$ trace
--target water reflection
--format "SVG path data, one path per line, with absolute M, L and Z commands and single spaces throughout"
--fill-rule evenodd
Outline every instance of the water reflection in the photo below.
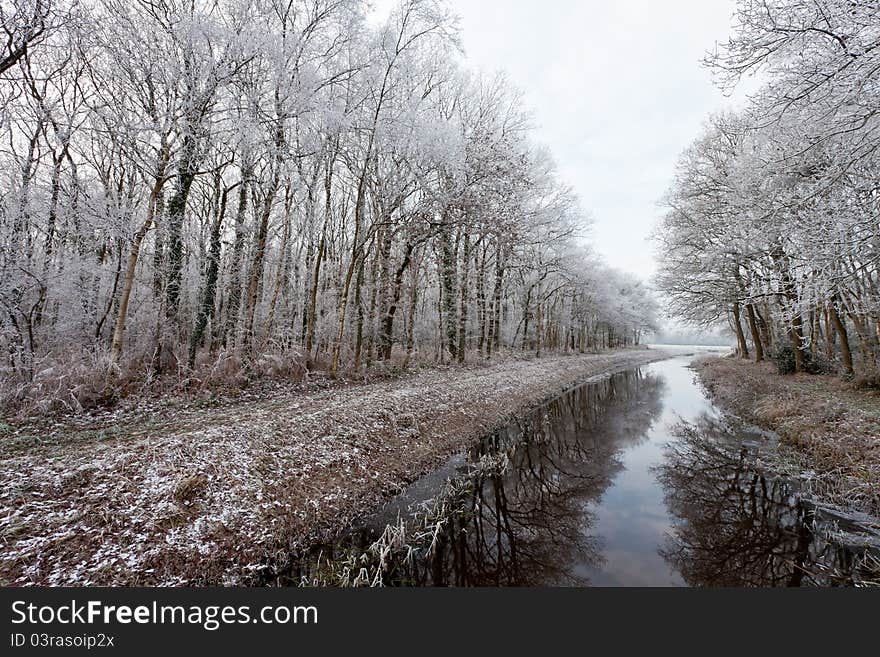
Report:
M 762 586 L 851 585 L 880 579 L 864 561 L 865 550 L 831 538 L 837 521 L 803 501 L 794 483 L 766 472 L 760 457 L 769 449 L 763 436 L 746 428 L 728 426 L 697 385 L 688 358 L 675 358 L 579 387 L 483 440 L 464 460 L 430 475 L 337 544 L 322 546 L 276 582 L 334 585 L 373 584 L 413 586 L 620 585 Z
M 665 491 L 666 505 L 675 518 L 673 531 L 661 553 L 692 586 L 755 586 L 852 585 L 871 579 L 874 575 L 862 561 L 862 554 L 829 538 L 832 522 L 816 517 L 815 508 L 799 496 L 797 484 L 765 472 L 760 462 L 760 445 L 748 438 L 757 436 L 746 428 L 732 427 L 716 418 L 706 415 L 692 423 L 680 422 L 671 429 L 675 440 L 668 445 L 664 462 L 656 470 Z
M 383 563 L 382 583 L 386 585 L 475 586 L 589 585 L 585 571 L 601 562 L 601 541 L 589 531 L 595 520 L 594 506 L 623 466 L 618 456 L 622 450 L 641 442 L 662 408 L 663 379 L 635 369 L 574 390 L 485 439 L 468 457 L 472 464 L 482 457 L 504 455 L 507 465 L 502 469 L 485 467 L 458 479 L 455 495 L 442 500 L 443 513 L 435 532 L 423 532 L 421 544 L 398 546 L 398 556 Z M 348 544 L 321 547 L 321 556 L 325 560 L 354 552 L 364 552 L 379 534 L 375 530 L 365 529 L 355 533 Z M 314 581 L 316 573 L 313 568 L 298 569 L 293 578 Z M 381 517 L 389 518 L 388 508 Z M 363 557 L 357 567 L 365 565 Z
M 623 466 L 618 457 L 620 450 L 639 441 L 661 410 L 662 379 L 637 371 L 617 375 L 603 382 L 580 388 L 553 402 L 519 424 L 497 433 L 479 448 L 482 454 L 506 450 L 511 457 L 504 473 L 478 478 L 449 531 L 444 533 L 441 549 L 435 553 L 431 570 L 424 573 L 419 583 L 437 585 L 588 585 L 584 566 L 601 562 L 601 541 L 589 531 L 595 520 L 594 506 Z

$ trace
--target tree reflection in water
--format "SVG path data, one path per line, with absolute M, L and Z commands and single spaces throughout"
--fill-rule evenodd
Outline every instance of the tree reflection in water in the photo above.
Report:
M 663 380 L 637 370 L 617 374 L 600 382 L 577 388 L 485 439 L 468 457 L 471 464 L 486 456 L 507 456 L 504 471 L 478 469 L 454 482 L 455 495 L 439 501 L 444 511 L 441 517 L 431 519 L 438 531 L 422 544 L 408 544 L 383 565 L 382 582 L 386 585 L 448 586 L 579 585 L 589 584 L 577 572 L 601 561 L 599 540 L 589 534 L 593 519 L 590 507 L 599 500 L 621 467 L 617 456 L 621 449 L 643 440 L 648 428 L 660 414 Z M 354 545 L 333 546 L 336 557 L 353 549 L 362 553 L 376 538 L 375 533 L 363 532 L 353 538 Z M 295 575 L 314 581 L 312 571 Z M 362 555 L 358 567 L 366 562 Z
M 730 426 L 716 418 L 705 415 L 694 423 L 680 422 L 673 429 L 674 440 L 668 445 L 664 462 L 655 469 L 665 493 L 665 502 L 674 519 L 674 530 L 661 554 L 693 586 L 754 586 L 851 585 L 876 577 L 876 573 L 868 573 L 861 554 L 830 539 L 826 520 L 818 522 L 813 506 L 799 497 L 796 484 L 762 470 L 758 445 L 747 440 L 749 431 Z
M 713 408 L 681 372 L 683 364 L 674 362 L 623 373 L 573 390 L 490 436 L 469 454 L 468 463 L 440 492 L 446 468 L 428 476 L 367 522 L 366 527 L 300 561 L 284 575 L 273 576 L 273 583 L 492 586 L 529 585 L 588 585 L 585 573 L 600 573 L 607 582 L 683 582 L 696 586 L 779 586 L 864 584 L 880 581 L 878 554 L 851 547 L 861 540 L 838 518 L 804 500 L 793 482 L 764 471 L 760 458 L 763 438 L 742 427 L 732 427 L 701 411 Z M 595 509 L 601 510 L 601 524 L 607 545 L 597 535 Z M 694 422 L 666 423 L 680 412 Z M 413 512 L 412 500 L 426 504 Z M 669 579 L 667 565 L 679 574 Z M 399 514 L 403 520 L 386 527 Z M 610 556 L 603 568 L 603 550 Z

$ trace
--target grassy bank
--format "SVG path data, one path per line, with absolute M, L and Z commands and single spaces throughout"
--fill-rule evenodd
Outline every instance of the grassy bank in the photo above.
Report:
M 586 378 L 664 358 L 669 352 L 631 350 L 605 354 L 510 361 L 482 367 L 428 371 L 390 381 L 312 391 L 276 389 L 271 396 L 208 406 L 162 406 L 130 415 L 111 414 L 92 420 L 79 418 L 41 426 L 7 427 L 0 440 L 0 474 L 6 485 L 0 493 L 0 582 L 7 584 L 121 584 L 132 585 L 245 584 L 259 582 L 264 571 L 283 567 L 291 555 L 333 535 L 451 455 L 514 415 Z
M 876 516 L 880 515 L 880 393 L 872 390 L 861 390 L 833 375 L 800 375 L 780 376 L 769 362 L 757 364 L 734 358 L 704 360 L 698 364 L 698 371 L 704 384 L 720 406 L 757 425 L 777 433 L 786 449 L 785 454 L 805 475 L 814 493 L 824 500 L 846 509 L 861 511 Z

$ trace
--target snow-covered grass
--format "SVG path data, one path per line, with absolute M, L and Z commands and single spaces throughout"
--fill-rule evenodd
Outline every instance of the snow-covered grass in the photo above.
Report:
M 0 426 L 0 471 L 5 485 L 0 494 L 0 582 L 18 585 L 115 585 L 253 584 L 319 539 L 331 537 L 394 493 L 509 417 L 585 378 L 666 357 L 670 352 L 631 350 L 605 354 L 510 361 L 483 367 L 427 371 L 395 380 L 306 392 L 279 387 L 265 398 L 205 405 L 159 405 L 154 412 L 110 413 L 89 421 L 82 419 L 25 427 Z

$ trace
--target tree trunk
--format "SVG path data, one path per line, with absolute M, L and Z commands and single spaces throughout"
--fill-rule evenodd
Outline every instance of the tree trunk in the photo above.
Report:
M 197 143 L 194 135 L 187 133 L 184 137 L 177 173 L 174 193 L 168 203 L 168 270 L 166 288 L 166 318 L 172 321 L 177 321 L 181 293 L 182 271 L 184 255 L 182 233 L 187 202 L 197 168 Z
M 307 326 L 304 347 L 311 367 L 311 362 L 316 326 L 317 298 L 321 267 L 326 253 L 326 244 L 328 227 L 332 216 L 332 189 L 333 165 L 331 161 L 325 174 L 325 208 L 323 225 L 317 250 L 310 290 L 307 319 Z
M 408 243 L 404 253 L 404 258 L 394 274 L 391 293 L 388 307 L 383 317 L 380 335 L 380 357 L 387 362 L 391 359 L 393 343 L 393 326 L 402 291 L 404 275 L 410 264 L 412 256 L 416 243 Z M 408 343 L 411 339 L 414 315 L 410 318 L 411 324 L 408 328 Z M 415 304 L 414 297 L 411 303 Z
M 870 344 L 870 337 L 863 323 L 855 313 L 851 312 L 846 312 L 855 329 L 860 338 L 860 348 L 862 355 L 862 363 L 864 368 L 873 368 L 876 364 L 873 350 Z
M 362 292 L 365 269 L 365 257 L 360 258 L 355 281 L 355 297 L 354 301 L 356 312 L 355 348 L 354 350 L 353 367 L 355 371 L 359 370 L 361 358 L 363 343 L 364 311 L 363 309 Z
M 460 285 L 460 304 L 458 338 L 458 362 L 462 364 L 465 362 L 468 315 L 468 279 L 470 264 L 471 246 L 470 237 L 466 232 L 463 237 L 463 248 L 462 269 Z
M 764 350 L 757 322 L 755 310 L 754 306 L 751 303 L 746 306 L 748 322 L 755 350 L 755 362 L 762 362 L 765 357 Z
M 278 300 L 282 293 L 282 289 L 288 274 L 290 263 L 289 245 L 292 231 L 290 207 L 293 199 L 292 190 L 288 184 L 285 196 L 285 210 L 283 220 L 282 238 L 279 248 L 279 260 L 277 268 L 265 326 L 265 342 L 271 340 L 275 322 Z
M 487 355 L 491 356 L 493 349 L 497 352 L 500 347 L 500 335 L 501 309 L 503 285 L 503 278 L 505 269 L 502 251 L 502 246 L 499 244 L 496 256 L 492 311 L 487 347 Z
M 829 317 L 840 339 L 842 364 L 846 373 L 850 375 L 854 373 L 852 354 L 846 327 L 836 308 L 836 300 L 832 300 L 827 309 Z
M 441 292 L 444 326 L 444 347 L 454 361 L 457 357 L 457 343 L 458 325 L 456 321 L 455 305 L 456 271 L 456 255 L 450 232 L 450 227 L 447 222 L 440 230 L 439 237 L 441 252 L 440 266 L 441 286 Z
M 244 250 L 245 238 L 244 226 L 248 200 L 248 191 L 250 184 L 250 171 L 247 167 L 243 167 L 235 219 L 235 236 L 230 265 L 230 277 L 226 319 L 221 342 L 225 348 L 230 337 L 233 345 L 237 343 L 236 331 L 241 302 L 241 288 L 242 284 L 241 261 Z
M 749 352 L 745 336 L 742 328 L 740 306 L 739 302 L 735 302 L 733 305 L 733 323 L 739 347 L 739 356 L 744 359 L 749 359 Z
M 166 147 L 160 156 L 154 185 L 149 198 L 146 217 L 144 222 L 133 239 L 122 287 L 113 334 L 109 362 L 109 373 L 115 376 L 123 350 L 124 334 L 128 310 L 141 248 L 143 241 L 153 224 L 157 203 L 165 181 L 164 177 L 170 151 Z
M 202 343 L 205 330 L 214 308 L 221 251 L 221 242 L 222 226 L 226 210 L 228 194 L 232 188 L 227 188 L 222 193 L 216 216 L 211 229 L 209 251 L 204 285 L 200 297 L 200 304 L 194 328 L 189 340 L 188 366 L 191 370 L 194 366 L 196 353 L 198 348 Z
M 245 299 L 245 313 L 243 339 L 243 347 L 247 350 L 251 348 L 254 343 L 254 324 L 260 284 L 262 280 L 264 262 L 268 236 L 268 226 L 275 195 L 277 191 L 280 172 L 276 172 L 275 177 L 267 192 L 262 204 L 260 219 L 254 245 L 254 252 L 249 273 L 247 293 Z
M 404 363 L 404 368 L 408 367 L 414 350 L 414 330 L 418 297 L 418 263 L 412 274 L 412 287 L 410 291 L 409 308 L 409 317 L 407 329 L 406 350 L 406 355 Z

